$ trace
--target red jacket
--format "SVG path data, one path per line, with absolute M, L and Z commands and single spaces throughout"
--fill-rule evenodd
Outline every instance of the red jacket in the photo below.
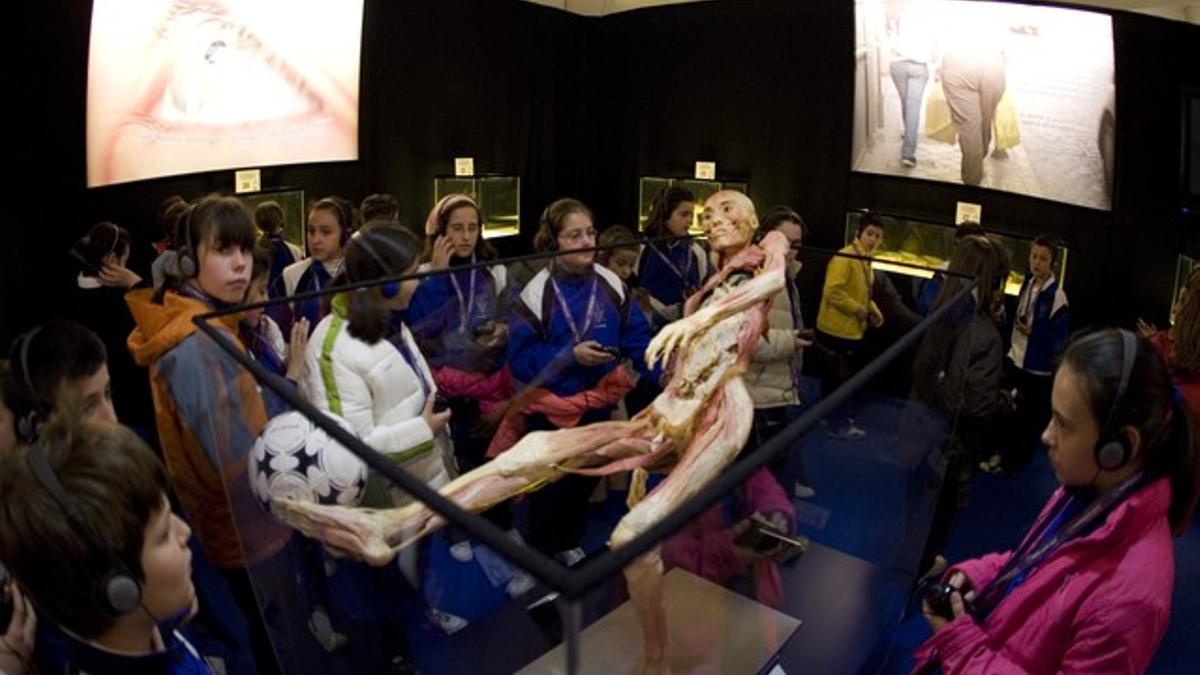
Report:
M 949 623 L 920 646 L 915 654 L 914 673 L 940 662 L 943 673 L 1086 673 L 1090 675 L 1144 672 L 1168 627 L 1175 570 L 1170 528 L 1166 515 L 1171 496 L 1169 482 L 1164 477 L 1139 490 L 1114 509 L 1098 529 L 1086 536 L 1062 545 L 999 604 L 981 626 L 967 614 Z M 957 565 L 948 572 L 963 571 L 975 589 L 983 589 L 1010 559 L 1011 552 L 991 554 Z M 1037 522 L 1049 517 L 1050 508 L 1063 493 L 1060 487 L 1044 508 Z

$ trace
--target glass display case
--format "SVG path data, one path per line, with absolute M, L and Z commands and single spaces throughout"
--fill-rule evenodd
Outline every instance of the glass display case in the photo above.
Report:
M 315 365 L 296 388 L 240 349 L 211 316 L 245 311 L 241 306 L 198 318 L 197 351 L 227 383 L 211 393 L 229 413 L 199 432 L 220 446 L 216 453 L 262 615 L 285 673 L 405 672 L 405 664 L 424 673 L 635 673 L 644 657 L 643 622 L 628 588 L 660 577 L 668 640 L 662 662 L 673 672 L 757 673 L 779 664 L 788 672 L 875 673 L 906 604 L 930 526 L 942 457 L 957 411 L 905 393 L 915 388 L 887 381 L 892 364 L 905 365 L 924 337 L 914 330 L 890 342 L 840 388 L 818 386 L 809 371 L 826 353 L 819 344 L 806 351 L 798 392 L 805 405 L 740 447 L 753 415 L 741 371 L 711 365 L 693 372 L 690 359 L 704 358 L 707 326 L 676 356 L 671 373 L 694 373 L 688 390 L 671 376 L 668 398 L 654 398 L 660 371 L 643 369 L 647 336 L 614 341 L 611 361 L 593 371 L 575 363 L 572 342 L 525 352 L 533 323 L 560 311 L 552 298 L 568 280 L 538 276 L 546 301 L 516 308 L 486 301 L 491 288 L 441 276 L 486 273 L 511 259 L 423 275 L 405 320 L 407 329 L 392 334 L 395 369 L 370 368 L 398 379 L 403 361 L 425 373 L 411 383 L 386 378 L 368 385 L 372 396 L 390 395 L 392 386 L 414 392 L 435 383 L 452 413 L 447 427 L 431 434 L 419 400 L 390 404 L 365 426 L 345 380 L 339 397 L 325 387 L 347 374 Z M 449 371 L 464 341 L 509 340 L 508 355 L 489 362 L 479 375 L 510 370 L 516 381 L 504 392 L 462 386 L 465 370 Z M 582 502 L 583 527 L 571 556 L 539 537 L 537 524 L 565 497 L 567 483 Z M 594 394 L 624 381 L 609 400 L 583 398 L 587 419 L 547 403 L 565 377 L 599 377 L 607 371 Z M 502 332 L 435 317 L 464 311 L 461 294 L 441 294 L 443 305 L 423 305 L 422 294 L 440 284 L 478 291 L 481 324 L 505 324 Z M 691 413 L 690 431 L 659 435 L 655 423 L 685 391 L 702 391 L 712 377 L 718 384 Z M 328 289 L 334 314 L 318 324 L 312 337 L 340 358 L 327 330 L 349 315 L 343 289 Z M 864 437 L 839 437 L 820 422 L 853 406 Z M 571 329 L 609 345 L 613 323 L 590 319 Z M 390 486 L 373 512 L 358 507 L 371 480 Z M 452 483 L 427 470 L 426 459 L 461 473 Z M 381 279 L 353 296 L 358 304 L 390 279 Z M 593 291 L 589 312 L 614 296 Z M 801 482 L 816 489 L 803 499 L 792 496 Z M 608 277 L 597 267 L 584 273 L 597 283 Z M 486 455 L 461 452 L 483 443 Z M 652 394 L 633 402 L 640 386 Z
M 644 176 L 639 178 L 638 231 L 643 230 L 650 213 L 654 199 L 664 189 L 673 185 L 679 185 L 691 191 L 696 198 L 693 221 L 688 233 L 694 235 L 701 235 L 699 216 L 708 197 L 722 189 L 737 190 L 747 195 L 748 186 L 747 182 L 705 180 L 684 178 L 671 178 Z
M 1175 323 L 1175 319 L 1179 306 L 1179 301 L 1181 293 L 1186 286 L 1187 280 L 1192 271 L 1200 261 L 1184 254 L 1178 256 L 1177 262 L 1174 287 L 1171 298 L 1169 320 L 1172 325 Z
M 435 178 L 434 204 L 447 194 L 458 193 L 465 194 L 473 198 L 478 204 L 485 220 L 482 224 L 482 233 L 484 238 L 506 237 L 520 234 L 520 178 L 516 176 L 494 175 L 479 175 L 477 176 L 440 176 Z
M 874 253 L 875 269 L 916 277 L 929 278 L 947 263 L 954 246 L 955 225 L 879 214 L 884 226 L 884 238 Z M 1027 269 L 1032 238 L 996 232 L 988 230 L 989 235 L 1000 241 L 1008 253 L 1012 267 L 1005 289 L 1007 295 L 1018 296 Z M 860 211 L 849 211 L 846 216 L 845 241 L 847 245 L 853 241 L 859 220 L 864 214 Z M 1060 283 L 1065 279 L 1069 250 L 1059 243 L 1059 256 L 1053 270 Z
M 285 240 L 299 247 L 301 251 L 307 251 L 306 244 L 306 207 L 304 190 L 296 188 L 281 188 L 283 189 L 233 195 L 240 201 L 252 212 L 260 204 L 266 201 L 274 201 L 282 208 L 284 216 L 283 236 Z

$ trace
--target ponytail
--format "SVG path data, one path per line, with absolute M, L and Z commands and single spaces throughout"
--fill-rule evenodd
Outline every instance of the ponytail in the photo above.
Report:
M 1165 437 L 1158 442 L 1169 450 L 1148 456 L 1146 470 L 1149 475 L 1164 475 L 1170 478 L 1172 496 L 1168 517 L 1174 534 L 1179 537 L 1185 532 L 1196 510 L 1197 498 L 1200 493 L 1200 462 L 1195 434 L 1195 415 L 1187 401 L 1182 399 L 1180 391 L 1176 386 L 1172 403 L 1172 416 Z

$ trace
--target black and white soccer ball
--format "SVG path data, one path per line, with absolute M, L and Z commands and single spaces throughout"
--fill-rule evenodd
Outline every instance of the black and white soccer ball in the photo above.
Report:
M 367 478 L 367 467 L 364 462 L 298 411 L 291 411 L 272 418 L 258 437 L 248 458 L 248 467 L 252 490 L 261 503 L 269 510 L 272 498 L 289 498 L 313 503 L 342 505 L 350 507 L 358 505 L 362 498 Z M 339 417 L 326 413 L 341 427 L 350 430 L 348 423 Z

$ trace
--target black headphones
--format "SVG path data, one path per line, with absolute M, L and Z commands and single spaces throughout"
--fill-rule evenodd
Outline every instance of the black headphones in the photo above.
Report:
M 12 360 L 10 353 L 10 361 L 15 360 L 19 366 L 23 382 L 29 395 L 33 402 L 33 409 L 17 420 L 15 431 L 19 440 L 27 444 L 33 444 L 37 439 L 37 431 L 40 420 L 49 414 L 49 409 L 43 402 L 30 373 L 28 356 L 30 345 L 43 326 L 39 326 L 17 338 L 19 343 L 14 343 L 12 350 L 18 357 Z
M 1114 418 L 1122 403 L 1136 359 L 1138 347 L 1137 339 L 1131 331 L 1119 329 L 1123 343 L 1121 379 L 1101 435 L 1094 452 L 1097 465 L 1102 469 L 1110 471 L 1119 469 L 1127 465 L 1133 459 L 1133 449 L 1127 437 L 1114 427 Z
M 196 252 L 193 244 L 192 233 L 192 220 L 194 212 L 197 208 L 196 204 L 190 204 L 187 208 L 186 214 L 179 219 L 175 240 L 180 243 L 176 256 L 176 267 L 184 279 L 189 279 L 196 275 L 198 270 L 196 259 Z M 178 229 L 183 229 L 181 237 Z
M 357 232 L 350 238 L 350 245 L 358 246 L 364 251 L 379 265 L 385 276 L 395 276 L 395 272 L 387 262 L 379 255 L 370 239 L 370 232 Z M 391 299 L 399 295 L 400 283 L 394 279 L 381 284 L 378 288 L 382 298 Z M 357 282 L 363 280 L 351 280 Z
M 82 516 L 78 506 L 68 495 L 50 465 L 48 454 L 49 449 L 44 442 L 39 442 L 27 451 L 28 466 L 38 481 L 59 505 L 74 530 L 96 551 L 109 561 L 110 567 L 95 590 L 96 597 L 101 607 L 115 616 L 126 614 L 141 606 L 141 585 L 129 569 L 118 557 L 105 549 L 98 534 Z
M 321 208 L 332 207 L 337 214 L 340 230 L 339 240 L 342 247 L 347 246 L 353 234 L 352 206 L 347 203 L 343 203 L 342 199 L 335 197 L 325 197 L 314 203 L 309 212 Z

